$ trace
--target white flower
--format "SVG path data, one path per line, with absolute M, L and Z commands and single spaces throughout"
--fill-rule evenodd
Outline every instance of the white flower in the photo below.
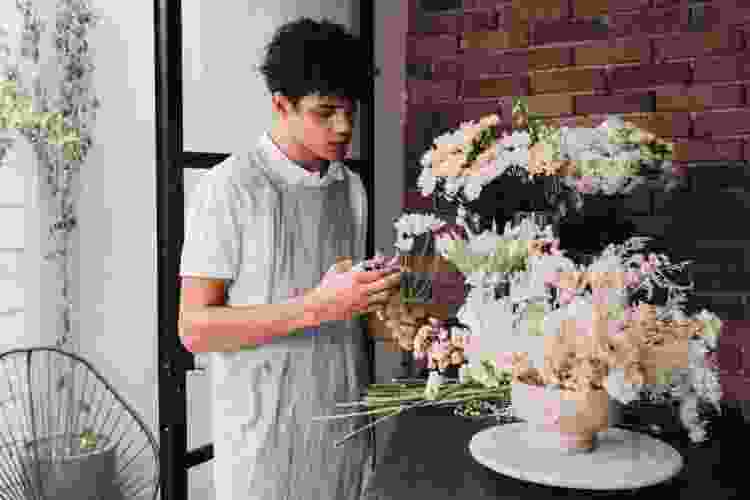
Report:
M 707 435 L 705 430 L 702 426 L 698 426 L 692 428 L 689 433 L 689 436 L 692 442 L 697 443 L 705 441 Z
M 466 364 L 460 366 L 458 371 L 459 379 L 459 384 L 465 384 L 471 381 L 471 372 L 470 367 Z
M 427 400 L 433 401 L 436 399 L 439 392 L 439 389 L 443 382 L 444 378 L 439 372 L 435 371 L 431 371 L 428 377 L 427 381 L 424 395 Z
M 405 238 L 400 238 L 395 242 L 394 246 L 403 252 L 407 253 L 411 251 L 413 247 L 414 241 L 414 237 L 409 237 Z
M 610 370 L 604 382 L 605 387 L 609 395 L 613 398 L 625 404 L 629 403 L 636 399 L 642 387 L 640 384 L 628 384 L 625 380 L 625 374 L 624 369 L 620 368 Z
M 721 330 L 722 322 L 718 316 L 705 309 L 696 315 L 695 319 L 702 321 L 704 325 L 703 337 L 712 350 L 717 348 L 718 340 Z
M 417 184 L 420 188 L 422 196 L 427 196 L 431 195 L 434 191 L 437 183 L 437 178 L 433 174 L 431 168 L 424 168 L 421 173 L 417 181 Z
M 492 231 L 486 231 L 476 236 L 470 235 L 470 240 L 468 246 L 469 251 L 476 255 L 491 255 L 496 251 L 497 247 L 503 240 L 501 236 L 491 232 Z
M 467 180 L 463 190 L 464 194 L 469 201 L 472 201 L 476 199 L 480 196 L 483 186 L 483 179 L 478 176 L 470 176 Z
M 394 224 L 396 229 L 399 234 L 416 235 L 424 234 L 429 231 L 433 231 L 439 229 L 446 223 L 432 214 L 427 214 L 411 213 L 402 215 Z
M 420 163 L 423 168 L 430 168 L 432 163 L 432 155 L 433 150 L 429 149 L 422 157 L 420 161 Z

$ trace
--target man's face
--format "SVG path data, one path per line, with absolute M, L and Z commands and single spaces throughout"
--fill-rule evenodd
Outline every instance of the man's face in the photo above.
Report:
M 285 126 L 288 137 L 296 143 L 296 148 L 304 160 L 311 161 L 327 160 L 332 161 L 341 161 L 347 156 L 351 142 L 356 114 L 356 104 L 347 98 L 312 95 L 306 96 L 299 101 L 296 108 L 292 106 L 291 102 L 282 96 L 278 95 L 274 97 L 281 122 Z

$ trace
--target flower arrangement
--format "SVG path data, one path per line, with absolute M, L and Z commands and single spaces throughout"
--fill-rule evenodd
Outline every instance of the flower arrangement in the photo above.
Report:
M 447 199 L 454 200 L 459 196 L 468 202 L 478 198 L 484 186 L 506 173 L 520 177 L 525 180 L 537 180 L 546 176 L 558 176 L 569 189 L 578 195 L 578 208 L 582 202 L 579 194 L 613 195 L 630 193 L 649 178 L 669 189 L 679 184 L 679 173 L 672 169 L 673 146 L 655 135 L 617 117 L 610 117 L 596 128 L 576 127 L 558 127 L 547 124 L 541 117 L 530 115 L 523 98 L 515 98 L 513 105 L 513 130 L 501 132 L 499 115 L 487 115 L 479 120 L 462 123 L 459 128 L 436 138 L 432 147 L 423 156 L 420 162 L 422 169 L 418 182 L 423 196 L 429 196 L 437 189 Z
M 682 421 L 694 441 L 704 440 L 706 423 L 696 410 L 701 403 L 712 404 L 718 412 L 721 394 L 715 357 L 722 320 L 706 310 L 688 317 L 683 307 L 692 284 L 682 285 L 672 278 L 690 262 L 671 263 L 667 255 L 643 252 L 648 238 L 633 238 L 620 245 L 611 245 L 589 263 L 579 265 L 569 258 L 546 229 L 535 224 L 530 218 L 515 226 L 508 224 L 502 236 L 489 232 L 469 242 L 447 244 L 447 257 L 453 259 L 467 276 L 478 275 L 484 279 L 469 279 L 471 289 L 455 320 L 430 317 L 423 307 L 404 304 L 395 299 L 386 307 L 387 326 L 394 331 L 402 350 L 413 352 L 415 359 L 426 360 L 431 377 L 420 385 L 371 385 L 364 400 L 352 404 L 366 407 L 370 415 L 386 413 L 387 417 L 423 405 L 451 405 L 465 412 L 471 404 L 507 401 L 512 382 L 577 392 L 604 391 L 623 404 L 645 398 L 670 397 L 682 402 Z M 459 367 L 457 383 L 445 383 L 444 372 L 450 367 Z M 663 304 L 653 304 L 656 291 L 664 292 Z M 508 283 L 504 293 L 498 294 L 498 281 Z
M 471 329 L 466 356 L 468 360 L 467 376 L 479 380 L 497 380 L 497 374 L 510 372 L 513 381 L 580 392 L 606 390 L 612 398 L 626 404 L 647 393 L 669 385 L 672 396 L 681 397 L 692 394 L 699 400 L 708 400 L 719 410 L 720 391 L 715 357 L 716 341 L 721 325 L 720 320 L 707 310 L 688 318 L 683 308 L 689 286 L 676 284 L 668 278 L 688 263 L 671 264 L 665 255 L 651 254 L 647 257 L 637 251 L 642 249 L 645 238 L 634 238 L 622 245 L 612 245 L 588 266 L 578 266 L 562 255 L 543 255 L 531 257 L 527 270 L 516 273 L 511 280 L 509 295 L 494 300 L 486 294 L 471 293 L 458 318 Z M 665 289 L 667 298 L 664 305 L 648 304 L 656 288 Z M 689 428 L 705 425 L 692 419 L 682 421 Z M 690 435 L 699 438 L 699 432 Z

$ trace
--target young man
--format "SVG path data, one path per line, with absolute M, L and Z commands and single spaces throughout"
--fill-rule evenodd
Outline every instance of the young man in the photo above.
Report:
M 282 26 L 270 43 L 261 69 L 271 94 L 276 123 L 249 152 L 233 156 L 203 176 L 190 200 L 181 265 L 182 284 L 180 334 L 184 345 L 193 352 L 212 352 L 214 483 L 217 500 L 359 500 L 372 456 L 368 433 L 364 432 L 337 449 L 333 443 L 364 422 L 360 420 L 314 421 L 312 417 L 337 414 L 336 403 L 359 399 L 367 382 L 368 364 L 365 333 L 352 314 L 380 309 L 399 280 L 399 273 L 351 272 L 351 262 L 365 259 L 366 195 L 360 178 L 343 164 L 352 136 L 356 102 L 366 94 L 371 73 L 359 40 L 334 23 L 304 19 Z M 304 335 L 289 335 L 304 328 Z M 352 259 L 336 267 L 341 258 Z

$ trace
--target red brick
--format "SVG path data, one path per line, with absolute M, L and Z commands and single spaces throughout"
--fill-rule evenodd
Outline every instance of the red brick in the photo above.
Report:
M 481 98 L 528 95 L 529 81 L 528 77 L 522 76 L 517 76 L 513 77 L 489 79 L 471 80 L 464 81 L 461 90 L 461 98 Z
M 467 32 L 463 34 L 461 41 L 461 48 L 464 50 L 472 50 L 476 49 L 493 50 L 491 49 L 503 50 L 528 47 L 529 43 L 529 35 L 527 23 L 517 23 L 513 27 L 503 31 L 489 30 L 474 32 Z
M 649 6 L 649 0 L 572 0 L 573 17 L 588 17 L 602 15 L 617 11 L 632 10 Z
M 423 197 L 418 189 L 416 190 L 409 190 L 405 192 L 403 202 L 403 210 L 406 211 L 425 210 L 429 210 L 433 208 L 432 197 Z
M 570 115 L 574 114 L 574 96 L 566 94 L 547 94 L 543 95 L 537 95 L 528 97 L 527 102 L 529 112 L 543 117 Z
M 511 0 L 511 7 L 518 16 L 520 20 L 526 21 L 536 19 L 536 20 L 545 19 L 547 20 L 569 18 L 571 13 L 570 4 L 567 0 Z
M 705 109 L 737 107 L 742 106 L 744 102 L 743 93 L 743 87 L 738 85 L 720 86 L 715 86 L 708 84 L 690 85 L 692 86 L 676 85 L 666 86 L 655 89 L 657 111 L 701 111 Z
M 707 112 L 700 113 L 695 117 L 694 126 L 694 135 L 698 137 L 707 136 L 730 136 L 750 133 L 750 109 L 743 109 L 739 110 Z
M 612 73 L 610 79 L 610 88 L 614 90 L 654 86 L 672 83 L 678 83 L 689 82 L 691 78 L 691 71 L 688 63 L 666 63 L 664 64 L 643 65 L 639 66 L 615 68 Z
M 456 57 L 445 58 L 434 61 L 433 66 L 433 80 L 443 80 L 447 79 L 452 80 L 457 80 L 463 78 L 464 70 L 464 63 L 462 58 Z
M 444 101 L 455 100 L 457 97 L 458 81 L 447 80 L 435 82 L 423 80 L 415 80 L 411 79 L 407 81 L 407 86 L 410 103 L 419 104 L 430 103 L 438 101 Z
M 433 57 L 455 55 L 458 49 L 458 37 L 450 35 L 432 35 L 430 36 L 409 36 L 407 39 L 407 61 L 413 58 L 428 57 Z
M 741 48 L 742 40 L 742 32 L 722 29 L 710 32 L 697 32 L 683 33 L 677 36 L 672 36 L 660 39 L 654 40 L 654 51 L 656 62 L 670 59 L 694 57 L 699 54 L 730 55 Z
M 636 93 L 613 95 L 581 95 L 575 97 L 575 114 L 581 114 L 631 113 L 644 112 L 652 111 L 651 109 L 647 109 L 652 96 L 649 92 Z
M 461 16 L 457 15 L 420 15 L 415 18 L 413 25 L 409 32 L 420 34 L 456 34 L 460 31 L 461 23 Z
M 711 20 L 725 26 L 730 25 L 734 25 L 750 21 L 750 5 L 744 0 L 713 0 L 712 5 L 707 5 L 704 9 L 704 16 L 710 14 Z
M 615 13 L 610 16 L 610 29 L 616 37 L 632 36 L 643 34 L 663 34 L 683 31 L 687 31 L 688 21 L 688 12 L 686 4 L 684 7 L 668 8 L 642 8 L 640 11 L 632 13 Z
M 721 58 L 702 58 L 697 60 L 695 64 L 694 79 L 696 82 L 715 81 L 733 81 L 739 79 L 739 66 L 736 57 L 723 57 Z
M 486 10 L 480 10 L 468 12 L 463 15 L 461 19 L 460 30 L 464 32 L 480 31 L 485 30 L 492 30 L 498 28 L 498 14 L 496 10 L 484 9 Z
M 606 26 L 598 25 L 590 21 L 577 21 L 560 20 L 556 21 L 540 21 L 533 24 L 531 33 L 532 45 L 540 45 L 556 43 L 575 42 L 594 40 L 605 40 L 609 38 L 609 33 Z
M 571 48 L 543 48 L 529 51 L 510 53 L 498 53 L 471 51 L 463 56 L 464 71 L 467 77 L 478 77 L 509 73 L 524 73 L 535 70 L 570 65 L 572 61 Z
M 699 140 L 691 140 L 687 141 L 677 141 L 674 146 L 674 159 L 678 161 L 684 161 L 688 162 L 699 161 L 741 161 L 743 156 L 742 141 L 737 140 L 716 142 Z
M 672 137 L 688 137 L 690 133 L 690 126 L 691 122 L 689 113 L 668 113 L 647 113 L 625 114 L 621 117 L 626 121 L 630 121 L 638 126 L 655 134 L 658 136 L 667 140 Z
M 599 42 L 584 46 L 575 47 L 574 52 L 575 65 L 603 65 L 634 62 L 638 62 L 646 64 L 651 63 L 651 41 L 643 36 L 638 38 L 622 39 L 605 42 Z
M 539 72 L 531 74 L 531 87 L 535 94 L 544 93 L 560 93 L 567 92 L 604 90 L 606 86 L 606 79 L 602 70 L 594 69 L 573 69 L 569 70 Z
M 463 0 L 463 9 L 493 9 L 498 7 L 505 2 L 502 0 Z

